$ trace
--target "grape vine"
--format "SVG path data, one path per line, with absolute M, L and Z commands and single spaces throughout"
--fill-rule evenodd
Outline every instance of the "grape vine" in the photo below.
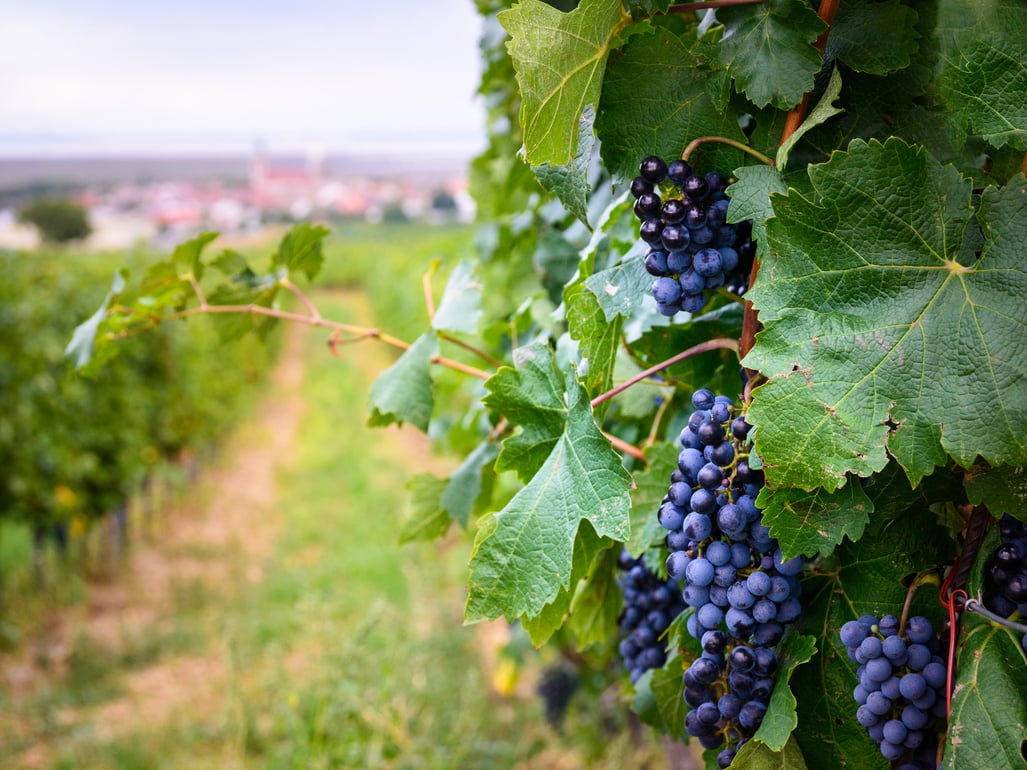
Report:
M 370 390 L 371 424 L 411 423 L 464 455 L 464 462 L 447 478 L 414 477 L 421 498 L 404 530 L 414 540 L 461 528 L 469 541 L 466 620 L 517 619 L 534 641 L 586 648 L 611 678 L 620 649 L 624 690 L 648 725 L 706 748 L 707 766 L 882 769 L 899 762 L 972 770 L 1022 767 L 1027 720 L 1027 653 L 1022 644 L 1022 537 L 1000 539 L 1027 520 L 1027 336 L 1024 331 L 1027 119 L 1022 41 L 1027 38 L 1027 6 L 1013 0 L 860 0 L 670 3 L 657 0 L 584 0 L 555 6 L 538 0 L 478 0 L 486 25 L 483 46 L 488 145 L 470 169 L 479 212 L 474 255 L 447 261 L 447 287 L 414 282 L 411 291 L 425 294 L 428 322 L 414 341 L 325 319 L 301 284 L 320 270 L 324 229 L 301 224 L 286 236 L 262 271 L 232 251 L 208 257 L 209 236 L 192 241 L 113 295 L 76 337 L 78 359 L 165 321 L 200 314 L 223 316 L 229 338 L 285 319 L 329 330 L 332 346 L 377 339 L 401 354 Z M 683 580 L 680 618 L 642 616 L 642 563 L 660 590 Z M 909 583 L 926 575 L 943 590 L 909 592 Z

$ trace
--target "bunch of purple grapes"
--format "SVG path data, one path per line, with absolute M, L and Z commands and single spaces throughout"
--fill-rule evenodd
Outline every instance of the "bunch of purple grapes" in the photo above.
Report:
M 694 610 L 685 624 L 691 636 L 701 640 L 703 652 L 684 673 L 684 699 L 691 709 L 686 716 L 686 730 L 708 750 L 727 744 L 716 759 L 721 768 L 729 767 L 739 747 L 758 729 L 768 706 L 778 665 L 775 648 L 783 637 L 787 626 L 801 615 L 798 574 L 806 564 L 803 556 L 784 560 L 776 540 L 771 536 L 754 501 L 764 484 L 763 472 L 749 467 L 751 427 L 742 416 L 735 416 L 732 400 L 702 388 L 691 397 L 694 410 L 680 436 L 682 450 L 668 490 L 659 510 L 659 521 L 667 531 L 667 575 L 683 582 L 683 601 Z
M 632 182 L 631 191 L 635 199 L 634 212 L 641 221 L 640 236 L 650 247 L 645 257 L 646 270 L 655 277 L 651 291 L 662 315 L 671 316 L 681 310 L 691 313 L 699 312 L 706 304 L 705 291 L 725 287 L 739 295 L 746 290 L 756 248 L 751 238 L 752 221 L 728 225 L 726 218 L 729 200 L 724 191 L 729 182 L 719 171 L 699 176 L 685 160 L 674 160 L 669 165 L 659 156 L 649 156 L 640 163 L 640 174 Z
M 647 670 L 662 667 L 667 659 L 667 642 L 665 633 L 671 624 L 684 609 L 679 582 L 672 580 L 664 580 L 646 566 L 644 555 L 635 560 L 625 549 L 618 557 L 618 566 L 625 574 L 621 583 L 625 608 L 620 616 L 619 627 L 623 635 L 618 651 L 633 683 Z
M 1021 616 L 1027 617 L 1027 524 L 1005 513 L 999 523 L 1001 543 L 989 561 L 986 570 L 985 606 L 994 613 L 1004 618 L 1008 618 L 1018 611 Z M 1027 652 L 1027 634 L 1020 641 Z
M 845 623 L 840 630 L 840 637 L 851 659 L 858 664 L 857 674 L 859 681 L 852 694 L 858 706 L 856 717 L 879 747 L 882 755 L 891 762 L 901 761 L 898 770 L 932 770 L 936 766 L 937 732 L 933 725 L 946 714 L 947 669 L 944 661 L 938 654 L 940 643 L 928 619 L 917 616 L 909 619 L 902 634 L 896 616 L 886 615 L 880 619 L 867 615 Z

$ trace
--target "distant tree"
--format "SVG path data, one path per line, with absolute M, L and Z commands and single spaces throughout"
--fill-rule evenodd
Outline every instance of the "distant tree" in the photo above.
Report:
M 386 205 L 382 213 L 382 221 L 388 223 L 403 223 L 409 221 L 409 218 L 404 210 L 401 201 L 393 201 Z
M 437 211 L 448 213 L 454 212 L 457 207 L 456 201 L 452 194 L 444 190 L 440 190 L 433 195 L 431 204 L 431 208 Z
M 19 221 L 35 226 L 44 242 L 63 243 L 87 237 L 93 231 L 85 207 L 66 199 L 48 198 L 39 198 L 25 205 L 19 212 Z

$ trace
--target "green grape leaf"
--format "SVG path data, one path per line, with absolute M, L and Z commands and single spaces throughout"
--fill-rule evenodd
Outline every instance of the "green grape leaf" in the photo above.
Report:
M 373 426 L 385 426 L 391 424 L 409 422 L 423 432 L 427 431 L 434 406 L 433 386 L 430 371 L 431 361 L 438 351 L 438 342 L 434 334 L 429 332 L 422 335 L 407 349 L 395 363 L 380 374 L 371 386 L 369 401 L 370 416 L 367 424 Z
M 588 173 L 596 138 L 593 128 L 595 121 L 595 110 L 590 103 L 585 108 L 580 118 L 577 148 L 573 161 L 567 165 L 553 165 L 546 163 L 534 166 L 532 170 L 544 188 L 556 194 L 567 210 L 587 226 L 588 222 L 587 198 L 590 188 L 588 181 Z
M 595 128 L 601 140 L 600 151 L 605 164 L 614 174 L 626 179 L 634 177 L 642 159 L 653 154 L 670 159 L 680 156 L 689 140 L 697 136 L 716 135 L 746 142 L 735 115 L 715 105 L 707 90 L 709 71 L 699 66 L 701 60 L 682 39 L 662 26 L 652 35 L 634 37 L 609 61 Z M 741 163 L 742 153 L 725 145 L 711 143 L 703 146 L 703 157 L 715 168 L 731 168 Z
M 431 541 L 443 537 L 449 529 L 452 519 L 448 512 L 440 505 L 440 498 L 447 486 L 449 480 L 439 478 L 429 474 L 419 474 L 412 477 L 406 484 L 409 495 L 411 511 L 402 523 L 399 535 L 400 544 L 421 541 Z
M 594 421 L 588 396 L 572 371 L 565 373 L 562 395 L 566 417 L 566 428 L 533 478 L 510 501 L 503 510 L 481 520 L 472 553 L 465 618 L 468 622 L 505 615 L 509 620 L 521 616 L 534 617 L 564 589 L 570 588 L 573 548 L 583 521 L 589 522 L 597 535 L 623 541 L 629 536 L 630 476 Z
M 627 543 L 628 551 L 636 558 L 652 547 L 658 545 L 666 535 L 666 530 L 658 523 L 657 512 L 670 484 L 670 475 L 678 467 L 677 460 L 680 451 L 675 444 L 668 442 L 661 442 L 648 447 L 644 451 L 647 461 L 646 470 L 634 473 L 634 488 L 631 493 L 631 535 Z
M 689 709 L 683 698 L 684 690 L 682 656 L 674 654 L 664 666 L 653 671 L 650 685 L 661 721 L 667 734 L 674 736 L 683 735 L 685 717 Z
M 431 326 L 437 331 L 475 334 L 482 314 L 481 303 L 482 284 L 475 276 L 471 262 L 461 262 L 454 268 L 449 277 L 441 300 L 432 319 Z
M 482 402 L 519 427 L 516 432 L 504 440 L 502 450 L 496 462 L 496 472 L 515 470 L 522 481 L 527 482 L 532 478 L 550 455 L 566 428 L 567 416 L 563 378 L 555 368 L 552 352 L 544 343 L 536 342 L 531 345 L 516 349 L 513 354 L 515 367 L 502 367 L 484 384 L 488 394 Z
M 947 770 L 1011 770 L 1023 768 L 1025 760 L 1021 752 L 1021 744 L 1027 734 L 1027 655 L 1020 643 L 1020 635 L 1012 630 L 995 625 L 975 613 L 964 613 L 962 619 L 950 724 L 942 769 Z
M 897 0 L 874 2 L 870 0 L 847 0 L 839 5 L 825 46 L 824 61 L 840 61 L 850 69 L 875 75 L 882 75 L 907 67 L 918 48 L 916 25 L 918 16 L 916 11 Z
M 807 765 L 801 749 L 793 738 L 788 740 L 780 750 L 773 750 L 760 741 L 754 740 L 748 742 L 740 748 L 732 764 L 748 770 L 807 770 Z
M 783 179 L 777 168 L 765 165 L 744 166 L 735 170 L 736 181 L 727 188 L 726 193 L 730 198 L 728 217 L 729 222 L 740 222 L 751 218 L 753 222 L 753 238 L 763 251 L 766 247 L 766 221 L 774 215 L 770 196 L 775 193 L 786 194 L 787 188 Z
M 617 581 L 617 557 L 620 551 L 620 545 L 604 549 L 594 562 L 590 571 L 577 586 L 570 606 L 568 624 L 575 637 L 579 649 L 584 649 L 612 638 L 617 633 L 619 616 L 623 608 L 623 598 L 621 589 Z
M 1020 642 L 1020 634 L 991 622 L 983 616 L 967 611 L 961 615 L 951 713 L 942 768 L 946 770 L 1003 770 L 1024 767 L 1022 740 L 1027 733 L 1027 656 Z M 975 562 L 970 572 L 966 588 L 970 596 L 980 596 L 985 587 L 986 566 L 1002 540 L 996 528 L 992 527 L 986 534 Z
M 964 483 L 969 501 L 975 505 L 983 503 L 992 515 L 997 517 L 1007 513 L 1027 522 L 1027 475 L 1023 466 L 1012 467 L 1008 466 L 991 467 L 984 464 L 976 464 L 965 476 Z
M 646 671 L 634 684 L 635 694 L 631 704 L 631 710 L 639 717 L 642 722 L 669 736 L 681 736 L 684 732 L 685 717 L 689 709 L 683 698 L 684 689 L 683 676 L 684 671 L 683 660 L 675 645 L 669 645 L 668 659 L 663 667 Z
M 770 104 L 779 109 L 787 109 L 799 103 L 806 92 L 812 89 L 814 76 L 821 68 L 821 56 L 812 44 L 827 25 L 801 0 L 769 0 L 759 5 L 718 9 L 718 18 L 724 22 L 724 32 L 718 47 L 719 62 L 726 68 L 738 89 L 760 108 Z
M 811 129 L 822 124 L 832 117 L 843 112 L 840 108 L 834 106 L 834 102 L 840 97 L 842 86 L 841 76 L 836 66 L 833 70 L 827 87 L 817 104 L 809 113 L 806 118 L 799 126 L 780 146 L 777 152 L 775 162 L 778 169 L 786 168 L 789 156 L 796 143 Z
M 863 537 L 857 542 L 845 541 L 819 570 L 803 579 L 803 616 L 796 625 L 799 632 L 815 636 L 819 652 L 809 663 L 795 669 L 792 679 L 793 691 L 802 694 L 797 703 L 799 727 L 794 734 L 810 767 L 846 770 L 885 770 L 890 766 L 856 718 L 852 691 L 857 683 L 856 663 L 850 660 L 838 636 L 842 624 L 861 615 L 901 614 L 907 590 L 903 580 L 910 575 L 952 561 L 956 545 L 937 524 L 932 513 L 919 505 L 886 518 L 880 510 L 871 520 Z M 945 615 L 929 585 L 916 594 L 911 613 L 926 615 L 938 629 Z
M 198 281 L 203 278 L 204 266 L 201 259 L 202 253 L 206 246 L 218 237 L 219 233 L 208 231 L 178 245 L 172 252 L 170 260 L 180 275 L 191 274 Z
M 778 652 L 779 667 L 776 675 L 774 689 L 764 718 L 753 739 L 764 744 L 776 753 L 784 750 L 789 741 L 789 737 L 798 723 L 796 712 L 797 701 L 789 685 L 793 673 L 797 667 L 811 660 L 817 650 L 814 636 L 794 634 L 789 635 Z
M 960 133 L 979 136 L 990 145 L 1000 148 L 1008 146 L 1021 151 L 1027 149 L 1027 67 L 1023 42 L 1027 37 L 1027 6 L 1016 0 L 974 0 L 974 2 L 947 3 L 940 20 L 940 72 L 938 76 L 941 97 Z
M 656 670 L 650 668 L 633 684 L 635 692 L 630 707 L 633 713 L 638 717 L 641 722 L 662 732 L 667 732 L 659 711 L 656 699 L 651 687 L 652 678 Z
M 942 167 L 924 151 L 892 137 L 886 143 L 853 141 L 847 153 L 836 153 L 829 162 L 808 168 L 816 194 L 812 200 L 794 192 L 773 198 L 775 216 L 767 224 L 770 252 L 748 297 L 758 309 L 764 328 L 745 364 L 764 373 L 770 381 L 755 390 L 748 420 L 761 429 L 754 440 L 771 486 L 837 489 L 850 473 L 866 476 L 885 467 L 889 453 L 902 465 L 913 486 L 950 455 L 966 468 L 980 455 L 993 464 L 1023 463 L 1026 450 L 1019 436 L 1027 413 L 1027 342 L 1020 317 L 1019 292 L 1027 293 L 1027 274 L 1022 263 L 1022 244 L 1027 237 L 1027 188 L 1021 184 L 984 192 L 978 219 L 986 239 L 979 259 L 974 256 L 979 243 L 971 228 L 970 186 L 952 167 Z M 978 402 L 991 404 L 988 436 L 981 436 Z
M 570 336 L 579 343 L 584 385 L 593 398 L 612 388 L 614 366 L 620 345 L 623 319 L 619 316 L 608 322 L 596 296 L 579 283 L 567 289 L 565 296 L 566 311 Z M 608 406 L 607 402 L 598 407 L 600 417 Z
M 82 369 L 87 366 L 92 358 L 97 334 L 101 324 L 107 316 L 108 310 L 112 299 L 124 291 L 126 284 L 126 273 L 118 270 L 115 274 L 110 288 L 101 304 L 90 318 L 80 324 L 74 329 L 73 334 L 64 351 L 64 355 L 71 359 L 76 369 Z
M 254 275 L 254 274 L 245 256 L 235 250 L 227 249 L 223 249 L 221 253 L 213 260 L 209 264 L 213 267 L 229 278 L 233 278 L 247 274 Z
M 645 250 L 639 247 L 631 250 L 618 265 L 595 273 L 586 279 L 585 287 L 596 296 L 607 321 L 612 322 L 618 316 L 631 317 L 650 293 L 653 277 L 645 269 L 643 255 Z
M 275 272 L 276 268 L 283 267 L 289 272 L 298 271 L 304 273 L 309 280 L 313 280 L 321 269 L 324 260 L 323 249 L 323 241 L 330 231 L 326 227 L 304 223 L 293 226 L 283 237 L 271 261 L 271 272 Z
M 581 583 L 587 579 L 597 560 L 609 545 L 609 540 L 599 538 L 591 527 L 586 524 L 580 527 L 573 545 L 570 580 L 568 586 L 560 588 L 553 600 L 546 604 L 538 614 L 531 617 L 522 617 L 519 621 L 535 647 L 540 647 L 548 642 L 556 631 L 563 627 L 568 618 L 574 599 L 578 596 Z
M 810 492 L 792 488 L 774 489 L 766 487 L 759 494 L 757 504 L 763 511 L 763 522 L 778 541 L 785 560 L 801 554 L 813 558 L 816 554 L 829 555 L 845 536 L 856 542 L 861 537 L 874 507 L 858 479 L 851 478 L 841 490 L 831 492 L 821 489 Z
M 491 492 L 492 467 L 498 454 L 497 446 L 488 441 L 484 441 L 473 450 L 450 476 L 440 498 L 441 505 L 451 518 L 459 523 L 462 527 L 466 527 L 473 512 L 478 509 L 483 498 Z
M 531 165 L 568 166 L 576 156 L 581 116 L 587 106 L 598 104 L 604 69 L 609 52 L 622 42 L 621 33 L 632 22 L 624 11 L 620 0 L 583 0 L 575 10 L 566 14 L 539 0 L 522 0 L 510 9 L 499 13 L 497 18 L 511 38 L 507 45 L 515 70 L 521 97 L 520 121 L 523 128 L 525 160 Z

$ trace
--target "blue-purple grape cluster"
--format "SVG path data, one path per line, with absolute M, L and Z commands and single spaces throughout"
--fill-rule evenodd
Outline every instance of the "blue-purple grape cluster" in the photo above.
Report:
M 1008 618 L 1018 611 L 1021 617 L 1027 618 L 1027 525 L 1008 514 L 1004 514 L 999 523 L 1001 543 L 989 560 L 986 570 L 985 606 L 994 613 L 1004 618 Z M 1020 639 L 1023 647 L 1027 652 L 1027 634 Z
M 646 670 L 663 667 L 667 657 L 667 641 L 665 633 L 671 624 L 684 609 L 679 582 L 662 579 L 646 565 L 644 555 L 635 559 L 625 549 L 618 557 L 618 567 L 625 573 L 621 583 L 624 602 L 624 609 L 618 622 L 622 636 L 618 650 L 633 684 Z
M 718 171 L 699 176 L 685 160 L 674 160 L 669 164 L 658 156 L 649 156 L 641 162 L 639 175 L 631 183 L 631 192 L 635 199 L 634 212 L 641 221 L 639 235 L 650 247 L 645 257 L 645 268 L 655 279 L 651 291 L 661 314 L 671 316 L 681 310 L 691 313 L 699 312 L 706 304 L 706 291 L 724 287 L 740 295 L 746 290 L 756 248 L 752 240 L 752 221 L 728 225 L 726 218 L 729 201 L 725 191 L 729 181 Z
M 857 674 L 859 681 L 852 694 L 857 704 L 856 718 L 880 748 L 881 753 L 888 761 L 899 762 L 899 770 L 933 770 L 936 765 L 937 735 L 936 722 L 946 714 L 947 669 L 944 660 L 938 654 L 940 643 L 929 620 L 920 616 L 909 618 L 903 634 L 898 617 L 886 615 L 879 620 L 875 616 L 866 615 L 842 625 L 840 637 L 851 659 L 858 664 Z
M 771 537 L 755 501 L 765 481 L 761 470 L 750 468 L 751 443 L 748 438 L 751 428 L 743 416 L 736 415 L 732 400 L 702 388 L 691 397 L 694 410 L 680 436 L 682 450 L 668 490 L 659 510 L 659 521 L 666 531 L 668 577 L 682 581 L 684 602 L 694 610 L 686 622 L 688 633 L 701 641 L 703 652 L 684 673 L 684 699 L 691 709 L 686 716 L 686 730 L 709 750 L 725 745 L 716 760 L 721 768 L 729 767 L 739 747 L 758 729 L 768 706 L 779 661 L 775 649 L 785 634 L 785 628 L 801 614 L 799 574 L 806 563 L 802 556 L 784 560 L 776 540 Z

